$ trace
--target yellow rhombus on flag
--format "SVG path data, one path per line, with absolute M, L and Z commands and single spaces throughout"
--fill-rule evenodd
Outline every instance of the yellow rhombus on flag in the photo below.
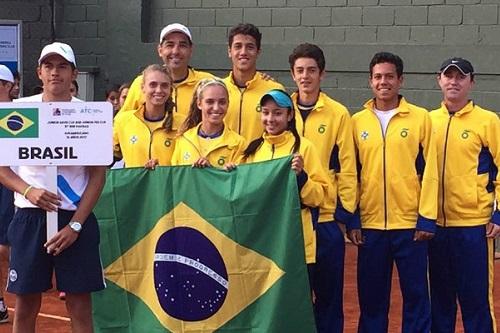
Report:
M 159 219 L 154 228 L 131 248 L 104 270 L 106 278 L 141 299 L 151 310 L 164 327 L 173 332 L 212 332 L 230 320 L 261 296 L 285 274 L 273 261 L 252 250 L 240 245 L 229 238 L 205 220 L 187 205 L 181 202 L 171 211 Z M 227 271 L 227 280 L 223 276 L 195 258 L 190 258 L 182 254 L 157 252 L 157 245 L 163 236 L 176 229 L 193 233 L 199 232 L 207 237 L 220 254 Z M 191 282 L 187 276 L 184 282 L 185 293 L 182 299 L 195 299 L 197 291 L 195 279 L 207 280 L 216 286 L 214 295 L 208 299 L 199 299 L 189 303 L 194 305 L 192 309 L 183 305 L 177 296 L 169 295 L 164 282 L 159 280 L 162 274 L 160 266 L 164 263 L 170 264 L 169 268 L 174 267 L 189 267 L 193 273 Z M 193 316 L 208 317 L 202 320 L 187 321 L 169 314 L 169 309 L 174 313 L 178 307 L 184 307 L 179 316 L 190 317 L 190 310 Z M 180 278 L 169 273 L 164 277 L 166 280 Z M 193 248 L 199 244 L 192 244 Z M 157 273 L 155 278 L 155 268 Z

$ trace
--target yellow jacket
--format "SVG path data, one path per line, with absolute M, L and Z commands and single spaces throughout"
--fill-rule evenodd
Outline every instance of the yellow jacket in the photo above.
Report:
M 126 167 L 143 167 L 149 159 L 158 159 L 160 166 L 166 166 L 170 165 L 171 156 L 175 147 L 175 140 L 177 129 L 182 124 L 182 117 L 174 113 L 173 126 L 173 130 L 168 132 L 163 126 L 152 132 L 144 121 L 144 105 L 143 105 L 133 112 L 128 112 L 118 113 L 114 120 L 113 131 L 114 155 L 118 158 L 123 158 Z
M 424 109 L 409 103 L 402 97 L 396 112 L 389 122 L 385 138 L 383 137 L 381 125 L 374 111 L 374 101 L 370 100 L 365 105 L 365 109 L 353 115 L 353 130 L 357 153 L 360 184 L 360 196 L 359 205 L 362 228 L 385 230 L 404 229 L 414 229 L 431 232 L 435 232 L 435 222 L 437 215 L 438 184 L 436 150 L 429 113 Z
M 329 191 L 321 205 L 319 222 L 332 221 L 335 214 L 335 220 L 344 223 L 350 223 L 357 206 L 357 187 L 356 158 L 354 144 L 352 136 L 352 125 L 350 115 L 346 107 L 321 92 L 313 109 L 304 121 L 297 107 L 298 93 L 293 93 L 292 98 L 295 104 L 296 116 L 296 126 L 300 135 L 304 136 L 314 144 L 319 154 L 322 166 L 328 173 Z
M 223 167 L 226 163 L 235 162 L 239 160 L 245 148 L 245 140 L 240 136 L 225 126 L 220 143 L 210 150 L 207 155 L 203 157 L 207 158 L 212 166 L 219 167 Z M 200 125 L 190 129 L 177 138 L 176 145 L 171 161 L 173 165 L 191 165 L 202 156 L 200 148 L 198 132 Z
M 497 115 L 476 105 L 471 101 L 462 110 L 450 114 L 444 104 L 438 109 L 430 113 L 436 138 L 437 146 L 439 174 L 440 174 L 438 224 L 445 227 L 477 226 L 492 222 L 500 225 L 500 210 L 498 203 L 500 196 L 500 178 L 498 171 L 500 164 L 500 121 Z M 497 209 L 493 211 L 494 200 L 497 199 Z
M 213 75 L 209 73 L 201 71 L 197 71 L 189 67 L 188 75 L 186 79 L 173 85 L 172 97 L 175 105 L 174 112 L 178 113 L 186 117 L 189 111 L 189 107 L 191 102 L 195 86 L 201 79 L 213 77 Z M 141 105 L 145 102 L 143 93 L 141 87 L 143 80 L 143 75 L 141 74 L 135 78 L 128 92 L 127 97 L 120 111 L 136 110 Z
M 325 193 L 328 189 L 328 177 L 321 165 L 317 151 L 311 142 L 305 138 L 301 138 L 301 142 L 299 152 L 302 156 L 304 161 L 304 172 L 297 176 L 297 180 L 299 188 L 301 203 L 303 207 L 301 211 L 304 238 L 306 261 L 308 263 L 314 263 L 316 255 L 316 238 L 314 230 L 314 225 L 317 221 L 318 217 L 318 207 L 323 201 Z M 264 141 L 254 154 L 241 161 L 245 163 L 265 161 L 287 156 L 292 154 L 295 138 L 291 132 L 286 131 L 281 134 L 276 136 L 272 136 L 265 133 L 263 135 Z
M 246 83 L 246 88 L 240 89 L 233 81 L 232 71 L 224 80 L 229 92 L 229 107 L 224 121 L 232 130 L 244 137 L 248 143 L 262 136 L 263 130 L 260 113 L 258 112 L 260 100 L 263 95 L 270 90 L 275 89 L 285 89 L 282 85 L 272 80 L 265 80 L 261 78 L 262 73 L 256 72 L 254 78 Z

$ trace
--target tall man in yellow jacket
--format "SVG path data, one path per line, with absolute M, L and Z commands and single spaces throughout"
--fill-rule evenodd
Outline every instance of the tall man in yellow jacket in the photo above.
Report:
M 439 187 L 439 206 L 436 235 L 430 243 L 429 250 L 430 280 L 432 311 L 432 333 L 455 332 L 457 300 L 461 307 L 464 328 L 466 333 L 489 333 L 496 332 L 493 301 L 493 256 L 494 238 L 500 235 L 500 212 L 498 204 L 500 197 L 500 178 L 498 171 L 500 164 L 500 120 L 496 114 L 482 108 L 469 99 L 469 94 L 474 84 L 474 68 L 468 60 L 461 58 L 452 58 L 445 61 L 441 66 L 437 79 L 443 94 L 443 101 L 440 108 L 431 112 L 431 117 L 436 137 L 439 173 L 441 177 Z
M 317 328 L 318 332 L 340 333 L 344 332 L 343 294 L 345 242 L 343 231 L 337 222 L 350 223 L 356 208 L 356 197 L 357 187 L 355 150 L 352 135 L 351 117 L 346 107 L 321 91 L 321 82 L 325 74 L 325 58 L 322 50 L 316 45 L 305 43 L 297 46 L 289 56 L 289 62 L 292 76 L 299 90 L 292 95 L 296 113 L 295 117 L 298 132 L 313 143 L 320 156 L 321 165 L 328 175 L 329 189 L 319 209 L 319 222 L 316 227 L 317 248 L 316 255 L 316 262 L 313 267 L 312 286 L 316 297 L 314 307 Z
M 174 81 L 173 87 L 172 98 L 174 102 L 174 111 L 186 117 L 188 112 L 192 96 L 196 85 L 201 79 L 214 76 L 209 73 L 196 70 L 189 66 L 193 50 L 193 44 L 191 32 L 187 27 L 179 23 L 172 23 L 162 29 L 157 50 L 159 56 L 170 70 Z M 126 111 L 137 110 L 145 101 L 144 95 L 141 88 L 143 78 L 141 73 L 133 82 L 130 88 L 123 106 L 119 111 Z
M 403 298 L 402 333 L 430 333 L 431 317 L 427 273 L 428 240 L 432 238 L 436 228 L 438 183 L 435 144 L 432 133 L 430 116 L 426 110 L 409 103 L 399 94 L 403 81 L 403 62 L 399 56 L 386 52 L 376 53 L 371 61 L 369 82 L 375 97 L 364 104 L 365 109 L 353 115 L 353 133 L 357 150 L 360 196 L 359 204 L 360 222 L 349 234 L 354 244 L 359 245 L 358 258 L 358 286 L 360 309 L 359 333 L 373 332 L 380 333 L 387 332 L 392 272 L 394 261 L 398 270 Z
M 245 138 L 246 142 L 250 142 L 262 136 L 263 130 L 260 118 L 259 107 L 260 100 L 264 94 L 273 89 L 278 89 L 285 90 L 282 85 L 272 80 L 266 79 L 256 68 L 257 59 L 261 51 L 261 41 L 262 35 L 256 26 L 252 24 L 246 23 L 237 25 L 230 30 L 228 41 L 228 55 L 232 63 L 232 70 L 224 80 L 229 92 L 229 98 L 230 102 L 225 121 L 226 125 L 231 129 Z

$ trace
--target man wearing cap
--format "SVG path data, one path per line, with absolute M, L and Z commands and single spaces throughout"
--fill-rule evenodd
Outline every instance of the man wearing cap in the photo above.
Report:
M 358 246 L 358 292 L 360 307 L 359 333 L 382 333 L 388 331 L 388 323 L 393 265 L 397 267 L 403 300 L 402 332 L 429 333 L 431 315 L 428 286 L 428 241 L 433 236 L 437 214 L 438 179 L 435 146 L 429 113 L 425 109 L 409 103 L 399 94 L 403 81 L 403 60 L 398 56 L 388 52 L 381 52 L 374 55 L 370 63 L 369 83 L 375 98 L 366 102 L 363 110 L 352 116 L 354 141 L 357 149 L 359 193 L 359 222 L 354 219 L 351 225 L 347 225 L 350 239 Z
M 0 184 L 0 258 L 3 263 L 8 261 L 9 251 L 8 246 L 7 231 L 14 213 L 13 192 L 7 188 Z M 10 93 L 15 82 L 14 76 L 13 75 L 9 68 L 4 65 L 0 65 L 0 102 L 11 102 Z M 8 312 L 4 301 L 3 292 L 5 286 L 6 276 L 4 275 L 5 271 L 4 267 L 0 267 L 0 323 L 8 322 Z
M 432 333 L 454 332 L 457 306 L 457 298 L 460 305 L 465 333 L 484 333 L 496 332 L 493 301 L 494 238 L 500 236 L 500 213 L 498 203 L 500 196 L 500 177 L 498 171 L 500 164 L 500 120 L 496 114 L 480 107 L 471 100 L 469 95 L 474 85 L 474 68 L 468 60 L 461 58 L 451 58 L 442 63 L 437 79 L 443 95 L 443 100 L 440 108 L 431 112 L 431 117 L 436 138 L 440 179 L 438 215 L 436 234 L 429 247 L 430 285 L 432 309 Z
M 52 286 L 52 275 L 55 271 L 57 289 L 66 293 L 66 305 L 71 322 L 73 332 L 92 332 L 92 321 L 90 292 L 101 290 L 105 287 L 103 278 L 99 252 L 99 234 L 97 222 L 91 211 L 98 199 L 105 181 L 105 167 L 62 166 L 58 167 L 57 194 L 46 190 L 47 171 L 45 166 L 19 166 L 17 175 L 8 167 L 0 167 L 0 182 L 15 192 L 15 204 L 18 208 L 9 228 L 9 241 L 11 248 L 9 275 L 7 290 L 16 295 L 16 314 L 14 320 L 13 333 L 35 332 L 36 317 L 40 309 L 42 292 L 49 290 Z M 78 72 L 73 51 L 69 45 L 56 42 L 44 47 L 38 60 L 37 74 L 43 84 L 44 90 L 42 94 L 16 100 L 20 102 L 66 102 L 78 100 L 71 96 L 70 87 Z M 58 211 L 59 230 L 52 239 L 46 240 L 46 211 Z
M 262 135 L 263 129 L 258 111 L 261 97 L 268 91 L 272 89 L 278 89 L 285 90 L 282 85 L 270 79 L 264 74 L 257 71 L 256 67 L 257 59 L 261 51 L 261 41 L 262 35 L 256 26 L 252 24 L 246 23 L 237 25 L 230 30 L 228 40 L 228 56 L 231 60 L 232 64 L 232 70 L 224 80 L 229 92 L 229 106 L 225 119 L 225 123 L 234 131 L 244 137 L 247 142 L 251 142 Z
M 193 50 L 193 45 L 191 33 L 187 27 L 178 23 L 173 23 L 163 28 L 160 34 L 160 38 L 157 50 L 159 57 L 163 60 L 164 64 L 170 68 L 174 82 L 172 97 L 175 105 L 174 110 L 185 117 L 188 113 L 190 104 L 195 86 L 202 79 L 214 76 L 210 73 L 194 70 L 189 64 Z M 141 87 L 143 79 L 141 74 L 133 81 L 124 104 L 120 110 L 125 111 L 136 110 L 145 102 Z

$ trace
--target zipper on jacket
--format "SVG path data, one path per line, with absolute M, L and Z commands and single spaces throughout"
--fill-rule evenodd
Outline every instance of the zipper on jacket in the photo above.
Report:
M 150 130 L 149 127 L 148 127 L 150 134 L 149 150 L 149 158 L 151 161 L 152 157 L 152 147 L 153 135 L 153 131 Z
M 387 208 L 387 193 L 386 174 L 386 143 L 385 134 L 383 137 L 383 171 L 384 191 L 384 229 L 387 230 L 388 219 Z
M 445 138 L 445 142 L 443 156 L 443 166 L 441 178 L 442 194 L 442 207 L 443 221 L 443 225 L 446 226 L 445 202 L 445 169 L 446 165 L 447 147 L 449 131 L 451 123 L 452 118 L 454 115 L 454 113 L 451 113 L 448 121 Z
M 386 173 L 386 135 L 384 134 L 384 130 L 380 121 L 377 116 L 377 119 L 379 122 L 383 139 L 383 173 L 384 195 L 384 230 L 387 230 L 388 221 L 387 206 L 387 194 Z M 389 125 L 392 118 L 391 118 L 388 123 L 386 129 L 386 134 L 388 131 Z
M 178 90 L 177 86 L 174 86 L 174 90 L 175 96 L 174 102 L 175 112 L 178 112 L 177 101 L 178 93 L 177 89 Z
M 242 112 L 243 96 L 247 88 L 246 88 L 241 91 L 240 94 L 240 98 L 239 115 L 238 133 L 239 134 L 241 135 L 241 130 L 242 116 Z
M 274 159 L 275 147 L 275 146 L 273 143 L 271 149 L 272 154 L 271 159 Z

